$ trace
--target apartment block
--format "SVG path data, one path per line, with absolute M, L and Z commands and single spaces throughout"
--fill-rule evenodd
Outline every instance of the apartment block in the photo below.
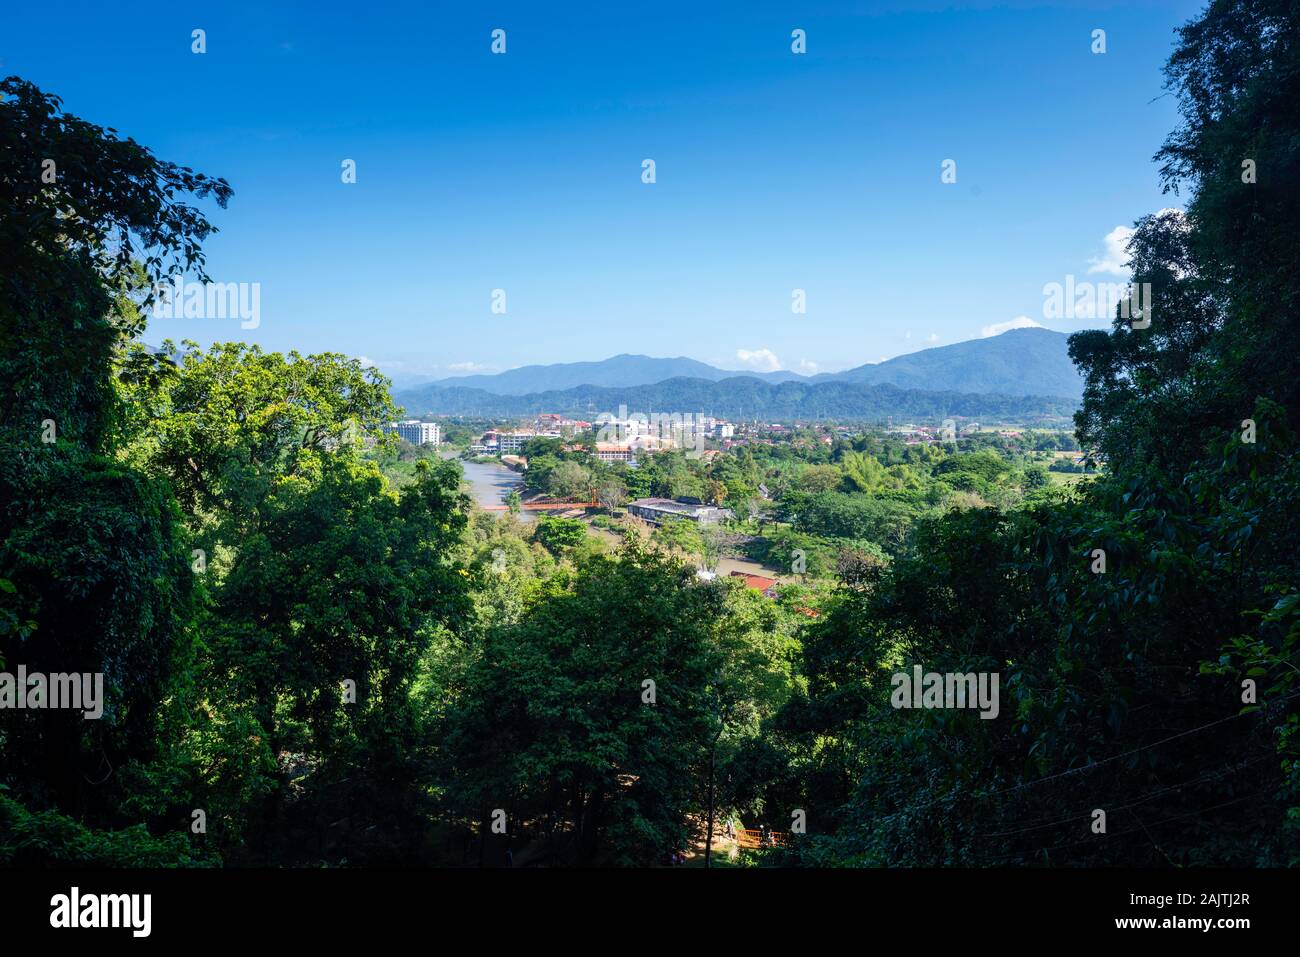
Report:
M 557 439 L 562 437 L 561 433 L 556 431 L 539 431 L 517 430 L 511 432 L 503 431 L 498 433 L 498 449 L 501 454 L 516 454 L 521 451 L 525 444 L 536 438 L 553 438 Z
M 394 432 L 401 438 L 415 445 L 439 445 L 441 440 L 440 425 L 436 423 L 423 422 L 415 419 L 392 423 L 383 430 L 387 432 Z

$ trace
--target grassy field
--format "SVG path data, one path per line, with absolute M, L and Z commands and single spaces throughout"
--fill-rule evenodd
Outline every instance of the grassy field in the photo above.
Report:
M 1053 472 L 1048 473 L 1054 485 L 1071 485 L 1096 478 L 1096 474 Z

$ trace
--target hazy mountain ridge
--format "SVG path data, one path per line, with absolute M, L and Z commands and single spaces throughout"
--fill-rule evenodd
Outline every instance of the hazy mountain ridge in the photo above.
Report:
M 972 393 L 1001 393 L 1011 395 L 1044 395 L 1077 398 L 1082 396 L 1083 380 L 1068 355 L 1068 334 L 1040 328 L 1013 329 L 1000 335 L 936 347 L 823 377 L 818 375 L 813 381 L 837 380 L 869 384 L 892 384 L 903 388 L 938 389 Z
M 483 374 L 441 379 L 425 384 L 453 388 L 479 388 L 498 395 L 517 395 L 566 389 L 582 386 L 630 386 L 651 384 L 684 377 L 714 381 L 739 376 L 752 376 L 762 380 L 775 382 L 804 378 L 796 373 L 783 371 L 764 373 L 720 369 L 703 362 L 685 357 L 660 358 L 631 354 L 620 354 L 604 360 L 525 366 L 495 374 Z
M 1012 330 L 1001 335 L 927 349 L 874 364 L 866 364 L 838 373 L 825 373 L 809 377 L 785 370 L 766 373 L 724 370 L 687 357 L 661 358 L 623 354 L 599 361 L 524 366 L 494 375 L 463 376 L 409 385 L 400 392 L 413 393 L 426 388 L 479 390 L 496 396 L 529 396 L 589 387 L 639 387 L 684 378 L 713 382 L 745 380 L 769 384 L 795 382 L 813 385 L 840 382 L 868 385 L 892 385 L 905 390 L 1012 396 L 1051 396 L 1078 399 L 1082 394 L 1082 380 L 1068 355 L 1066 334 L 1039 328 Z
M 451 414 L 513 417 L 554 411 L 593 421 L 600 413 L 618 414 L 621 405 L 630 412 L 701 413 L 733 419 L 914 419 L 937 423 L 947 416 L 1023 421 L 1065 421 L 1078 404 L 1068 397 L 996 395 L 904 389 L 888 384 L 871 385 L 836 381 L 819 383 L 801 382 L 768 383 L 744 375 L 714 382 L 690 378 L 678 378 L 648 385 L 621 387 L 586 386 L 506 397 L 477 389 L 431 385 L 399 392 L 393 398 L 411 414 Z

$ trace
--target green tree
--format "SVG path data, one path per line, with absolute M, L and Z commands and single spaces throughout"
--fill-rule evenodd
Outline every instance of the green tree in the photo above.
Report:
M 409 796 L 419 756 L 419 735 L 409 691 L 432 634 L 468 613 L 468 582 L 451 563 L 467 521 L 459 465 L 435 459 L 415 461 L 412 481 L 395 491 L 363 450 L 363 440 L 394 415 L 386 380 L 345 356 L 268 353 L 231 342 L 202 353 L 190 344 L 172 375 L 152 383 L 124 383 L 124 395 L 156 416 L 125 451 L 132 460 L 167 477 L 177 490 L 204 563 L 205 602 L 196 625 L 205 638 L 194 687 L 177 700 L 192 717 L 174 719 L 184 743 L 174 756 L 193 770 L 190 786 L 212 808 L 219 808 L 228 841 L 254 836 L 253 854 L 271 854 L 275 832 L 286 825 L 284 798 L 291 779 L 312 770 L 293 814 L 329 816 L 342 804 L 360 800 L 386 827 L 356 830 L 369 843 L 349 846 L 353 859 L 393 856 L 418 823 Z M 364 767 L 391 784 L 382 794 L 355 773 Z M 240 745 L 249 735 L 263 744 L 256 750 Z
M 844 479 L 844 473 L 838 466 L 824 464 L 807 466 L 799 472 L 798 484 L 800 488 L 808 492 L 827 492 L 839 489 Z
M 547 484 L 549 493 L 558 498 L 580 501 L 588 501 L 593 491 L 593 478 L 590 472 L 576 461 L 562 461 L 552 469 Z
M 465 679 L 464 694 L 450 712 L 444 751 L 451 809 L 487 842 L 492 810 L 504 810 L 514 844 L 538 841 L 551 861 L 652 864 L 687 843 L 686 815 L 696 788 L 682 769 L 699 766 L 708 739 L 707 687 L 718 666 L 709 635 L 725 609 L 721 593 L 700 585 L 689 569 L 629 539 L 617 558 L 595 557 L 571 576 L 551 580 L 519 622 L 490 630 Z
M 0 281 L 0 376 L 7 383 L 0 409 L 0 577 L 7 582 L 5 619 L 19 625 L 0 634 L 0 659 L 39 672 L 84 672 L 104 674 L 104 716 L 89 723 L 77 712 L 51 711 L 35 722 L 27 711 L 0 711 L 0 735 L 16 800 L 75 814 L 92 831 L 113 824 L 130 799 L 117 780 L 105 781 L 105 770 L 158 754 L 159 704 L 173 687 L 192 652 L 187 626 L 193 593 L 187 542 L 168 485 L 116 458 L 114 426 L 125 414 L 113 391 L 112 356 L 119 344 L 139 332 L 142 320 L 127 292 L 160 281 L 172 270 L 188 269 L 205 279 L 201 244 L 214 229 L 190 199 L 210 197 L 223 207 L 232 192 L 226 183 L 162 161 L 138 144 L 62 111 L 61 101 L 14 76 L 0 83 L 0 244 L 6 260 Z M 52 183 L 43 174 L 50 159 L 58 172 Z
M 579 544 L 587 537 L 586 524 L 578 519 L 547 517 L 538 522 L 534 533 L 535 539 L 553 553 L 558 554 Z

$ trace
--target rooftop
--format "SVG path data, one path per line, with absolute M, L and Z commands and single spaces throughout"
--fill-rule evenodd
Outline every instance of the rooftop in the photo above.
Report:
M 652 498 L 638 499 L 627 504 L 629 508 L 640 507 L 684 515 L 693 515 L 717 513 L 722 514 L 727 510 L 715 506 L 687 503 L 665 498 Z
M 780 583 L 777 581 L 779 580 L 762 576 L 750 574 L 740 571 L 732 571 L 729 577 L 736 577 L 744 579 L 745 586 L 762 591 L 766 591 Z

